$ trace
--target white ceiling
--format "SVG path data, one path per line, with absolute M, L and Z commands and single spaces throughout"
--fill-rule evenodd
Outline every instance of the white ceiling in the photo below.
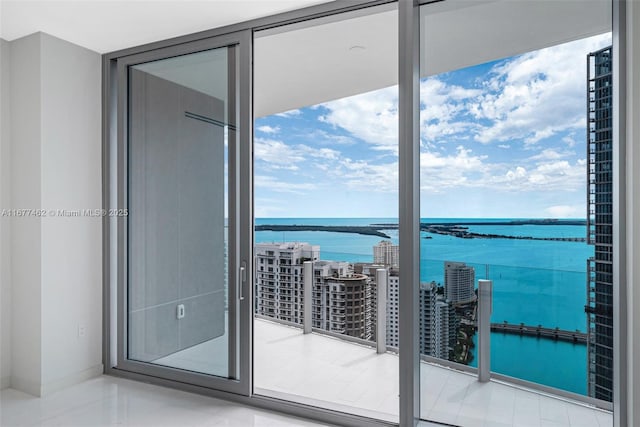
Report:
M 256 34 L 254 45 L 254 113 L 257 117 L 311 105 L 396 84 L 398 76 L 397 56 L 398 48 L 397 13 L 394 5 L 392 11 L 387 5 L 373 9 L 376 13 L 363 16 L 359 13 L 343 16 L 339 19 L 320 19 L 286 27 L 280 27 L 275 31 L 269 30 Z
M 306 21 L 256 33 L 254 52 L 254 115 L 258 117 L 316 104 L 397 84 L 397 13 L 393 4 L 337 16 Z M 611 30 L 611 0 L 447 0 L 422 7 L 422 76 L 435 74 L 514 55 Z M 115 1 L 0 0 L 0 37 L 11 40 L 40 30 L 99 52 L 107 52 L 325 2 L 321 0 L 259 0 L 159 1 L 155 0 Z M 189 66 L 172 71 L 171 78 L 222 98 L 224 85 L 212 85 L 188 72 Z
M 315 20 L 267 31 L 261 36 L 257 33 L 254 48 L 254 115 L 258 117 L 316 104 L 397 84 L 398 68 L 397 11 L 386 6 L 377 8 L 378 12 L 371 15 L 342 16 L 340 20 Z M 421 7 L 422 24 L 421 45 L 421 76 L 427 76 L 507 57 L 589 36 L 611 31 L 611 0 L 447 0 Z
M 422 75 L 431 75 L 479 64 L 611 31 L 612 20 L 611 11 L 611 0 L 449 0 L 442 2 L 421 7 L 422 27 L 421 47 L 423 51 L 421 69 Z
M 0 0 L 0 38 L 10 41 L 40 31 L 44 32 L 101 53 L 110 52 L 147 43 L 236 23 L 317 4 L 330 2 L 325 0 L 144 0 Z

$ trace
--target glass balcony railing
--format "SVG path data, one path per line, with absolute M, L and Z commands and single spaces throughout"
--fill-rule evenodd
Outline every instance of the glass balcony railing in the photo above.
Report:
M 588 321 L 587 312 L 589 306 L 586 262 L 584 271 L 571 271 L 567 269 L 546 269 L 465 262 L 463 258 L 450 261 L 423 258 L 421 264 L 419 348 L 423 361 L 440 364 L 466 371 L 477 372 L 478 360 L 478 280 L 489 280 L 493 282 L 492 311 L 490 325 L 492 373 L 580 395 L 586 396 L 588 379 L 588 344 L 595 331 Z M 331 253 L 342 262 L 350 262 L 349 269 L 366 275 L 365 287 L 359 298 L 347 293 L 346 299 L 334 299 L 335 290 L 328 286 L 318 286 L 318 276 L 314 274 L 307 276 L 315 279 L 310 318 L 312 332 L 329 335 L 394 353 L 398 351 L 399 320 L 398 301 L 402 275 L 397 269 L 389 269 L 384 287 L 376 283 L 376 270 L 383 267 L 371 264 L 371 257 L 361 254 Z M 276 281 L 275 301 L 269 300 L 269 306 L 261 301 L 259 292 L 256 307 L 257 317 L 303 328 L 304 301 L 290 291 L 279 293 Z M 357 327 L 346 318 L 359 311 L 367 314 Z M 299 271 L 299 292 L 305 288 L 303 266 Z M 334 284 L 340 279 L 331 274 L 324 277 Z M 292 312 L 298 313 L 299 322 L 290 322 Z M 386 301 L 384 310 L 378 310 L 377 303 L 382 300 Z M 385 299 L 378 295 L 379 289 L 384 289 Z M 384 337 L 384 345 L 378 346 L 379 337 Z M 286 319 L 277 318 L 285 309 Z M 322 261 L 329 258 L 323 254 Z

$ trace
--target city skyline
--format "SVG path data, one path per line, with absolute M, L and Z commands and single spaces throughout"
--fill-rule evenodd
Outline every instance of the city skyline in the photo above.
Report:
M 421 215 L 425 217 L 562 218 L 583 218 L 585 210 L 585 141 L 586 129 L 584 96 L 586 73 L 584 61 L 587 54 L 610 43 L 609 33 L 423 79 L 421 83 Z M 397 217 L 397 87 L 391 87 L 255 120 L 255 217 Z
M 306 292 L 311 292 L 311 320 L 313 328 L 376 342 L 378 337 L 377 330 L 380 323 L 385 325 L 385 346 L 393 351 L 397 351 L 399 344 L 399 304 L 400 272 L 395 263 L 399 254 L 399 246 L 385 239 L 372 247 L 373 262 L 356 262 L 327 260 L 321 257 L 320 245 L 303 242 L 255 243 L 256 265 L 254 312 L 260 316 L 296 324 L 304 324 Z M 461 288 L 474 293 L 474 269 L 462 263 L 444 262 L 444 286 L 433 281 L 420 283 L 420 329 L 419 334 L 421 354 L 452 360 L 461 316 L 457 314 L 454 305 L 465 307 L 475 306 L 475 299 L 449 301 L 445 294 L 459 295 Z M 379 317 L 378 302 L 382 288 L 384 305 L 383 317 Z M 386 269 L 385 282 L 380 284 L 376 273 L 379 268 Z M 461 353 L 456 356 L 466 364 L 470 355 Z M 445 278 L 451 274 L 458 276 L 461 271 L 468 274 L 450 280 Z M 304 272 L 308 266 L 313 270 L 308 277 Z M 448 291 L 449 287 L 457 288 L 452 292 Z M 305 284 L 306 277 L 313 281 Z

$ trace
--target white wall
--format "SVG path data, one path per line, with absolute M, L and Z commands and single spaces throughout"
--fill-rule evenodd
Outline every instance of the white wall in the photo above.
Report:
M 102 373 L 101 359 L 102 329 L 102 217 L 48 217 L 42 219 L 41 240 L 42 265 L 42 387 L 45 394 L 62 386 Z M 40 32 L 41 42 L 41 175 L 41 202 L 43 208 L 72 210 L 99 209 L 102 203 L 101 168 L 101 59 L 99 54 Z
M 10 386 L 11 350 L 10 344 L 11 336 L 10 250 L 9 219 L 0 215 L 0 389 Z M 9 43 L 4 40 L 0 39 L 0 211 L 9 206 L 9 173 L 9 163 L 10 110 L 9 106 L 10 100 L 10 75 L 9 71 L 10 51 Z
M 41 205 L 41 158 L 40 153 L 41 125 L 40 92 L 41 94 L 40 35 L 33 35 L 11 42 L 10 80 L 11 96 L 10 102 L 11 118 L 10 132 L 11 172 L 11 209 L 39 209 Z M 11 233 L 12 336 L 10 345 L 12 352 L 11 386 L 36 395 L 40 395 L 41 359 L 41 231 L 40 219 L 33 217 L 11 217 Z
M 15 217 L 11 219 L 10 259 L 12 292 L 11 350 L 12 354 L 11 387 L 40 396 L 101 373 L 102 316 L 101 309 L 101 218 L 81 216 L 67 217 L 52 215 L 52 211 L 69 211 L 101 208 L 101 58 L 96 53 L 42 33 L 38 33 L 11 42 L 11 98 L 10 103 L 11 209 L 41 209 L 48 214 L 44 217 Z

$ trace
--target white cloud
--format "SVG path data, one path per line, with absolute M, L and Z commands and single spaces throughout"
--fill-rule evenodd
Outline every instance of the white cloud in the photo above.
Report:
M 287 182 L 280 180 L 275 177 L 266 175 L 256 175 L 254 178 L 254 184 L 256 188 L 266 189 L 272 191 L 284 193 L 303 194 L 318 188 L 314 183 L 290 182 Z
M 271 171 L 279 170 L 296 171 L 300 170 L 300 167 L 294 164 L 272 164 L 274 163 L 267 165 L 267 170 L 273 170 Z
M 496 189 L 511 191 L 575 191 L 584 189 L 586 173 L 585 168 L 584 161 L 580 160 L 573 163 L 566 160 L 558 160 L 554 161 L 541 162 L 529 169 L 523 166 L 510 167 L 507 171 L 501 174 L 495 174 L 487 179 L 487 185 Z
M 471 155 L 472 151 L 461 146 L 458 146 L 454 155 L 443 155 L 433 152 L 423 152 L 420 154 L 421 174 L 421 190 L 437 193 L 443 189 L 461 186 L 467 187 L 472 186 L 482 186 L 484 181 L 484 176 L 490 171 L 490 166 L 483 163 L 487 156 L 481 156 Z
M 521 164 L 493 162 L 488 161 L 488 156 L 475 154 L 469 149 L 462 146 L 457 146 L 455 154 L 444 155 L 436 151 L 422 152 L 420 156 L 421 166 L 421 190 L 432 193 L 440 193 L 449 188 L 483 188 L 493 191 L 510 192 L 555 191 L 567 192 L 584 191 L 586 171 L 584 159 L 570 161 L 565 159 L 568 153 L 551 150 L 544 150 L 539 154 L 528 159 L 524 159 Z
M 397 152 L 398 146 L 398 87 L 394 86 L 329 102 L 321 105 L 327 110 L 323 115 L 319 116 L 319 120 L 329 124 L 346 130 L 356 137 L 372 145 L 374 149 L 387 150 Z
M 274 134 L 279 132 L 280 131 L 280 127 L 276 126 L 274 127 L 267 125 L 262 125 L 264 126 L 259 126 L 255 129 L 257 130 L 264 133 L 270 134 Z
M 301 110 L 299 109 L 294 109 L 288 111 L 275 114 L 275 116 L 288 118 L 302 114 Z
M 254 154 L 256 159 L 270 164 L 281 165 L 290 165 L 304 160 L 304 157 L 294 148 L 280 141 L 260 138 L 254 138 Z
M 555 149 L 551 148 L 547 148 L 542 150 L 541 152 L 533 156 L 529 157 L 529 160 L 555 160 L 564 158 L 575 155 L 575 152 L 571 151 L 559 151 Z
M 366 161 L 348 159 L 344 159 L 331 167 L 327 168 L 327 172 L 335 176 L 350 189 L 355 190 L 390 193 L 398 193 L 398 162 L 382 164 L 372 164 Z
M 481 189 L 517 199 L 516 194 L 555 192 L 562 195 L 557 201 L 540 203 L 539 207 L 557 203 L 544 211 L 553 217 L 582 216 L 583 206 L 573 205 L 580 191 L 585 191 L 586 169 L 585 159 L 576 159 L 585 126 L 585 54 L 608 43 L 607 36 L 599 36 L 526 54 L 498 64 L 480 87 L 468 88 L 448 83 L 445 76 L 426 79 L 421 82 L 421 191 L 446 194 L 451 189 Z M 256 177 L 256 186 L 284 193 L 339 191 L 345 189 L 374 193 L 398 193 L 398 163 L 395 157 L 389 163 L 379 163 L 398 151 L 398 99 L 397 86 L 325 103 L 315 109 L 318 119 L 340 130 L 334 133 L 319 129 L 312 129 L 303 136 L 314 143 L 288 145 L 281 141 L 256 138 L 256 159 L 266 164 L 264 171 L 288 170 L 287 184 L 267 173 Z M 356 138 L 369 144 L 367 156 L 354 153 Z M 371 150 L 382 150 L 380 158 L 373 160 L 359 159 L 371 156 Z M 558 136 L 554 143 L 541 144 L 541 139 Z M 302 114 L 298 109 L 279 116 L 292 116 Z M 486 147 L 475 144 L 475 151 L 470 148 L 475 141 L 495 146 Z
M 421 111 L 420 115 L 421 137 L 429 141 L 439 140 L 452 135 L 461 135 L 478 127 L 478 125 L 461 117 L 466 111 L 469 101 L 481 95 L 481 90 L 465 88 L 460 86 L 447 84 L 435 77 L 432 77 L 421 81 L 420 88 Z
M 331 133 L 325 131 L 321 129 L 314 129 L 306 135 L 311 139 L 313 139 L 315 143 L 322 145 L 341 145 L 345 146 L 354 144 L 357 142 L 351 137 L 346 135 Z
M 318 148 L 313 148 L 306 145 L 297 145 L 297 149 L 301 152 L 306 154 L 314 158 L 333 159 L 337 159 L 342 155 L 339 151 L 324 147 Z
M 265 218 L 282 216 L 284 214 L 290 214 L 287 204 L 284 200 L 271 198 L 261 197 L 256 197 L 254 206 L 255 208 L 255 217 L 260 218 Z
M 561 132 L 585 127 L 585 90 L 586 72 L 585 57 L 587 53 L 611 43 L 609 35 L 600 35 L 528 53 L 502 63 L 492 70 L 490 78 L 486 85 L 487 90 L 470 109 L 476 118 L 489 120 L 491 124 L 483 128 L 474 138 L 478 141 L 484 143 L 509 141 L 515 139 L 524 140 L 525 144 L 532 144 Z
M 577 143 L 577 142 L 573 136 L 574 135 L 568 135 L 564 137 L 563 136 L 562 141 L 565 143 L 570 147 L 574 147 Z
M 584 217 L 584 206 L 578 205 L 556 205 L 548 207 L 544 210 L 550 217 L 557 218 L 567 218 Z
M 321 105 L 329 111 L 319 117 L 320 121 L 342 128 L 358 138 L 373 145 L 375 149 L 387 150 L 397 153 L 398 147 L 398 86 L 383 89 L 329 102 Z M 459 114 L 464 111 L 466 101 L 481 94 L 480 89 L 470 89 L 454 85 L 449 85 L 434 77 L 421 81 L 421 98 L 422 104 L 420 116 L 422 138 L 430 141 L 454 134 L 459 135 L 478 127 L 477 123 L 457 120 Z

